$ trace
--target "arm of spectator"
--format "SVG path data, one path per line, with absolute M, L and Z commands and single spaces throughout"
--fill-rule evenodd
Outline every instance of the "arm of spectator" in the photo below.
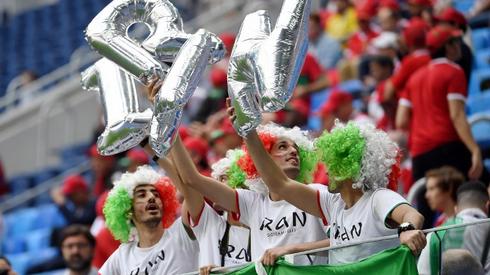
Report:
M 395 91 L 396 93 L 395 87 L 391 79 L 387 79 L 384 85 L 384 90 L 382 102 L 388 102 L 394 99 L 395 97 Z
M 173 163 L 171 159 L 165 157 L 163 158 L 159 158 L 157 162 L 160 167 L 165 170 L 167 174 L 175 186 L 177 187 L 184 197 L 184 201 L 185 207 L 181 207 L 187 211 L 182 211 L 182 216 L 185 217 L 181 220 L 188 226 L 190 226 L 187 217 L 188 212 L 193 220 L 197 220 L 204 205 L 204 200 L 201 194 L 187 185 L 183 184 L 180 176 Z M 155 155 L 150 145 L 146 144 L 144 148 L 147 154 L 153 156 Z M 170 158 L 172 157 L 170 153 Z
M 323 217 L 317 202 L 317 191 L 303 184 L 289 178 L 283 171 L 274 161 L 264 147 L 255 130 L 250 132 L 245 140 L 246 146 L 259 173 L 263 181 L 268 187 L 270 191 L 277 194 L 295 206 L 309 213 L 318 217 Z M 233 112 L 232 108 L 229 108 L 229 112 Z
M 316 80 L 309 84 L 305 85 L 297 85 L 293 94 L 294 98 L 299 98 L 324 89 L 330 86 L 330 82 L 324 73 L 320 76 L 316 79 Z
M 400 239 L 400 243 L 408 246 L 416 256 L 420 253 L 426 244 L 426 238 L 424 234 L 421 230 L 423 224 L 424 218 L 416 209 L 407 204 L 401 204 L 394 208 L 394 209 L 389 216 L 389 219 L 395 222 L 399 225 L 406 222 L 410 223 L 414 226 L 416 230 L 411 230 L 402 232 L 399 237 Z
M 481 157 L 481 153 L 478 145 L 475 141 L 471 132 L 471 129 L 466 117 L 465 108 L 465 102 L 462 100 L 449 100 L 449 110 L 451 119 L 456 130 L 458 134 L 462 141 L 471 153 L 472 157 L 472 164 L 470 169 L 468 172 L 468 177 L 474 180 L 479 178 L 482 174 L 483 168 Z
M 401 103 L 398 106 L 396 116 L 395 124 L 397 129 L 408 130 L 409 128 L 411 117 L 411 108 Z
M 181 178 L 183 183 L 193 188 L 199 192 L 205 197 L 222 206 L 228 210 L 234 212 L 238 212 L 238 208 L 237 204 L 235 191 L 228 186 L 214 179 L 201 175 L 195 166 L 190 157 L 180 138 L 178 135 L 171 150 L 171 154 L 176 168 Z
M 325 239 L 323 240 L 307 243 L 293 244 L 287 245 L 269 249 L 266 250 L 261 259 L 262 264 L 267 265 L 274 265 L 276 260 L 280 257 L 289 254 L 291 254 L 311 250 L 320 248 L 329 247 L 330 245 L 330 239 Z

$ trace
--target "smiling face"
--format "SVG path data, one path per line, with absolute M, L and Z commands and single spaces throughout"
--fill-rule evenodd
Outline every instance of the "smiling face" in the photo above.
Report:
M 135 188 L 134 192 L 133 201 L 133 221 L 135 225 L 140 224 L 144 224 L 153 227 L 158 226 L 162 221 L 163 209 L 163 205 L 161 199 L 157 190 L 154 185 L 145 184 L 143 185 L 139 185 Z
M 274 144 L 271 149 L 270 154 L 273 159 L 278 166 L 287 174 L 289 178 L 294 179 L 298 176 L 300 167 L 299 150 L 298 146 L 291 140 L 286 138 L 279 138 Z

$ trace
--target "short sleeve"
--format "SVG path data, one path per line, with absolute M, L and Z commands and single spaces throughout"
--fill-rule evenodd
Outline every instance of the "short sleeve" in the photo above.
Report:
M 412 107 L 412 104 L 410 94 L 410 86 L 409 88 L 410 83 L 408 83 L 403 90 L 400 95 L 400 97 L 398 105 L 400 106 L 404 106 L 410 108 Z
M 99 270 L 98 273 L 100 275 L 123 274 L 123 271 L 119 269 L 119 263 L 118 265 L 119 255 L 120 249 L 117 249 L 105 262 Z
M 235 219 L 248 226 L 250 226 L 251 219 L 255 216 L 254 212 L 262 206 L 260 198 L 261 195 L 255 192 L 247 190 L 240 189 L 235 190 L 238 209 L 238 213 L 233 213 Z
M 461 100 L 465 101 L 465 100 L 467 96 L 467 83 L 466 78 L 462 69 L 458 68 L 454 68 L 454 72 L 450 78 L 449 77 L 449 81 L 447 91 L 448 92 L 447 97 L 448 100 Z
M 408 80 L 410 76 L 410 68 L 408 68 L 409 64 L 407 61 L 406 63 L 402 63 L 402 65 L 400 68 L 391 78 L 392 83 L 396 91 L 397 90 L 403 90 L 404 87 Z
M 189 228 L 187 229 L 191 232 L 188 233 L 188 232 L 181 218 L 180 218 L 176 220 L 175 219 L 174 223 L 171 228 L 172 234 L 176 234 L 178 238 L 179 242 L 179 246 L 180 244 L 183 251 L 189 251 L 191 252 L 197 249 L 198 249 L 198 242 L 190 238 L 192 237 L 188 235 L 193 231 Z
M 222 221 L 218 214 L 216 213 L 214 209 L 206 203 L 204 203 L 204 206 L 199 220 L 197 224 L 192 224 L 192 229 L 196 236 L 197 240 L 201 240 L 203 239 L 210 228 L 211 227 L 216 227 L 218 223 Z
M 379 219 L 379 220 L 383 221 L 388 228 L 387 223 L 387 219 L 389 214 L 398 206 L 402 204 L 409 204 L 402 196 L 397 193 L 393 191 L 388 189 L 383 188 L 375 191 L 372 196 L 372 207 L 375 214 Z
M 331 220 L 332 214 L 333 198 L 333 194 L 330 193 L 327 189 L 327 187 L 323 188 L 321 188 L 317 186 L 312 186 L 310 187 L 316 189 L 317 193 L 317 204 L 322 216 L 321 219 L 324 225 L 328 225 L 328 221 Z

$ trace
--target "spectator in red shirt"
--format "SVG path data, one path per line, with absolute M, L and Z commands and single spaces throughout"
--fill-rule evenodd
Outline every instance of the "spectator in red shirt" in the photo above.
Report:
M 380 117 L 372 115 L 376 120 L 377 127 L 386 131 L 395 129 L 394 124 L 395 119 L 396 111 L 394 104 L 384 104 L 380 102 L 380 98 L 382 98 L 385 92 L 385 84 L 388 78 L 393 74 L 394 68 L 394 64 L 391 58 L 387 56 L 382 55 L 372 56 L 369 63 L 369 67 L 370 75 L 376 82 L 375 93 L 371 97 L 369 105 L 369 111 L 372 111 L 373 105 L 379 106 L 383 111 L 380 113 L 384 114 Z
M 454 28 L 459 29 L 464 33 L 467 29 L 467 21 L 464 15 L 455 9 L 450 7 L 445 9 L 436 17 L 439 25 L 449 26 Z M 467 80 L 470 79 L 471 72 L 473 64 L 473 55 L 472 51 L 468 45 L 462 39 L 461 46 L 461 50 L 462 54 L 460 59 L 455 62 L 460 65 L 464 72 Z
M 422 19 L 428 23 L 430 25 L 432 25 L 433 20 L 432 15 L 432 4 L 431 0 L 410 0 L 406 3 L 408 3 L 409 11 L 412 19 L 417 17 Z
M 461 31 L 452 28 L 441 26 L 437 26 L 426 35 L 426 43 L 431 53 L 432 61 L 426 66 L 418 70 L 409 80 L 399 102 L 396 120 L 396 127 L 409 130 L 410 140 L 409 150 L 413 160 L 413 177 L 415 181 L 423 177 L 428 170 L 446 165 L 453 166 L 471 179 L 481 178 L 483 169 L 480 150 L 472 135 L 465 111 L 465 101 L 467 94 L 467 87 L 464 72 L 454 61 L 459 59 L 461 55 L 460 42 Z M 425 229 L 431 225 L 432 215 L 423 198 L 418 203 L 420 210 L 426 218 Z M 484 177 L 488 179 L 488 174 L 485 170 Z
M 402 59 L 401 64 L 397 72 L 385 83 L 383 97 L 380 98 L 381 102 L 393 102 L 397 103 L 399 95 L 404 88 L 406 83 L 412 74 L 420 68 L 428 64 L 431 59 L 429 52 L 425 47 L 425 36 L 429 27 L 426 22 L 420 19 L 412 19 L 402 33 L 402 44 L 406 47 L 409 52 L 409 54 Z

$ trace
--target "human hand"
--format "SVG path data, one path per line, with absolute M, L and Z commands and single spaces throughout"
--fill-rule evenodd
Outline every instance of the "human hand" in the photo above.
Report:
M 215 265 L 207 265 L 209 266 L 200 267 L 199 274 L 202 275 L 206 275 L 210 274 L 211 270 L 212 269 L 216 267 Z
M 270 266 L 274 265 L 277 259 L 278 258 L 289 253 L 290 253 L 290 251 L 289 246 L 281 246 L 275 248 L 267 249 L 264 253 L 261 259 L 261 263 L 264 265 L 268 265 Z
M 472 157 L 471 158 L 472 164 L 469 171 L 468 172 L 468 176 L 471 180 L 475 180 L 479 179 L 483 171 L 483 167 L 480 150 L 478 149 L 472 153 Z
M 60 206 L 65 204 L 65 199 L 64 195 L 63 195 L 60 187 L 56 187 L 52 189 L 50 193 L 52 199 L 55 204 L 60 205 Z
M 300 98 L 307 94 L 307 91 L 306 86 L 302 85 L 297 85 L 293 93 L 293 99 Z
M 232 123 L 235 121 L 236 117 L 236 116 L 235 112 L 234 107 L 231 106 L 231 99 L 228 97 L 226 100 L 226 107 L 227 107 L 226 111 L 229 118 Z
M 154 77 L 149 80 L 149 84 L 147 88 L 147 98 L 152 102 L 154 102 L 155 97 L 160 89 L 163 83 L 164 82 L 160 79 L 156 77 Z
M 419 255 L 426 244 L 426 237 L 424 233 L 420 230 L 408 230 L 410 231 L 405 231 L 401 233 L 399 239 L 400 239 L 400 243 L 403 244 L 407 245 L 411 250 L 414 255 Z

